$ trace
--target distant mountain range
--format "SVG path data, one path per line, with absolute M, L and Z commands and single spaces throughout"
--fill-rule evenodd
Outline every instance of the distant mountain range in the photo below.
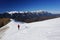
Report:
M 12 12 L 8 12 L 0 13 L 0 18 L 8 18 L 15 19 L 17 21 L 30 22 L 40 21 L 50 19 L 60 17 L 60 14 L 53 14 L 49 12 L 45 11 L 32 11 L 28 12 L 30 11 L 24 11 L 26 12 L 22 11 L 17 12 L 19 11 L 10 11 Z

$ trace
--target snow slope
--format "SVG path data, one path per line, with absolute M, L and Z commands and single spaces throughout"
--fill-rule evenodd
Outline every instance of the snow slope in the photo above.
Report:
M 60 18 L 54 18 L 56 19 L 51 19 L 49 20 L 36 22 L 30 23 L 29 23 L 16 22 L 13 20 L 5 26 L 6 28 L 6 26 L 10 28 L 5 31 L 1 33 L 5 33 L 4 34 L 0 40 L 60 40 Z M 17 25 L 19 24 L 21 26 L 20 30 L 17 29 Z M 0 35 L 1 35 L 1 34 L 0 33 Z

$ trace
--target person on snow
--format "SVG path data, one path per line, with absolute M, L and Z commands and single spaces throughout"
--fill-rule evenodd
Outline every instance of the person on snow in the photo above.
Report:
M 18 23 L 18 31 L 20 29 L 20 25 Z

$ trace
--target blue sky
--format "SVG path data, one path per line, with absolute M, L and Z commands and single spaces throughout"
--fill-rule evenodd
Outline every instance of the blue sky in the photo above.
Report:
M 0 12 L 13 11 L 28 11 L 41 10 L 46 10 L 50 12 L 54 12 L 59 13 L 60 11 L 60 0 L 0 0 Z

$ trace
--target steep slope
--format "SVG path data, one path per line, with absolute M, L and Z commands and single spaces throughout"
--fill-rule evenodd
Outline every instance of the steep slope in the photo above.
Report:
M 60 18 L 57 18 L 49 20 L 38 22 L 29 23 L 15 22 L 13 19 L 9 24 L 5 25 L 9 27 L 9 29 L 8 30 L 4 32 L 4 35 L 0 40 L 60 40 Z M 17 27 L 18 23 L 21 27 L 19 31 L 17 28 Z

